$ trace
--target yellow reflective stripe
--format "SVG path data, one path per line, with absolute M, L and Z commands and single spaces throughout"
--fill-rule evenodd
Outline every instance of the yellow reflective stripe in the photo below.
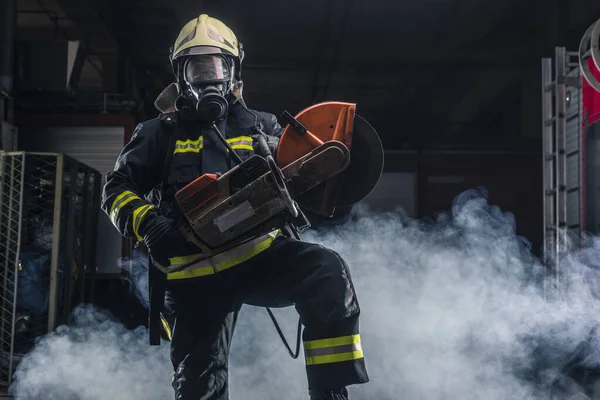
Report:
M 304 343 L 306 361 L 306 365 L 315 365 L 354 360 L 363 358 L 363 353 L 359 334 L 346 336 L 308 341 Z
M 247 142 L 252 143 L 253 140 L 252 137 L 248 136 L 241 136 L 239 137 L 238 137 L 227 139 L 227 142 L 231 144 L 235 142 Z
M 252 142 L 253 140 L 251 137 L 247 136 L 242 136 L 238 137 L 227 139 L 227 142 L 231 145 L 232 149 L 237 150 L 253 150 Z
M 194 140 L 189 139 L 184 141 L 178 140 L 176 141 L 175 146 L 174 154 L 180 153 L 191 152 L 198 152 L 202 149 L 203 145 L 203 138 L 201 135 L 198 139 Z
M 112 204 L 109 214 L 110 219 L 112 223 L 116 226 L 117 225 L 116 220 L 121 208 L 130 202 L 134 200 L 139 200 L 140 198 L 134 193 L 130 191 L 126 190 L 116 197 Z
M 222 262 L 215 265 L 215 269 L 220 272 L 242 263 L 252 258 L 262 252 L 268 249 L 271 245 L 275 238 L 272 237 L 265 240 L 250 250 L 240 255 L 234 257 L 227 261 Z
M 211 260 L 205 260 L 208 262 L 202 263 L 203 266 L 194 267 L 181 271 L 179 271 L 168 274 L 168 280 L 193 278 L 210 275 L 220 272 L 240 264 L 252 258 L 270 247 L 275 238 L 270 237 L 251 248 L 246 252 L 232 257 L 228 257 L 232 251 L 235 252 L 236 248 L 213 258 L 213 260 L 218 257 L 227 257 L 225 261 L 215 263 L 211 263 Z
M 203 138 L 201 135 L 198 139 L 194 140 L 189 139 L 184 141 L 178 139 L 175 144 L 174 154 L 180 153 L 193 152 L 199 153 L 203 146 Z M 254 140 L 249 136 L 242 136 L 238 137 L 227 139 L 227 142 L 231 145 L 232 149 L 237 150 L 253 150 L 252 141 Z
M 355 360 L 364 358 L 362 350 L 356 350 L 358 351 L 329 355 L 316 356 L 310 357 L 306 357 L 306 365 L 316 365 Z
M 208 266 L 197 268 L 190 270 L 184 270 L 170 273 L 166 276 L 168 280 L 175 280 L 193 278 L 201 277 L 215 274 L 215 272 L 212 265 L 208 265 Z
M 230 250 L 200 262 L 184 270 L 167 274 L 167 280 L 172 280 L 193 278 L 215 274 L 240 264 L 252 258 L 270 247 L 276 236 L 280 230 L 275 231 L 246 243 L 244 243 Z M 192 260 L 199 255 L 193 256 L 175 257 L 170 259 L 172 265 L 183 264 Z
M 151 205 L 146 204 L 136 208 L 133 212 L 132 224 L 134 233 L 138 240 L 144 240 L 139 234 L 139 228 L 145 216 L 150 209 L 155 208 Z
M 195 268 L 194 271 L 197 271 L 195 276 L 205 276 L 214 274 L 215 272 L 209 260 L 203 260 L 189 267 L 191 268 Z M 201 253 L 187 256 L 180 256 L 169 258 L 170 264 L 174 266 L 185 264 L 190 262 L 200 257 Z M 177 277 L 179 273 L 188 271 L 187 268 L 186 270 L 170 273 L 168 275 L 168 279 L 184 279 Z
M 192 255 L 184 256 L 179 256 L 171 258 L 169 258 L 169 262 L 170 261 L 172 265 L 177 265 L 184 264 L 193 260 L 200 257 L 202 253 Z
M 191 148 L 177 148 L 175 149 L 173 154 L 182 153 L 199 153 L 202 148 L 202 147 L 197 148 L 193 148 L 189 147 Z
M 160 316 L 162 325 L 169 340 L 172 340 L 172 332 L 167 320 L 166 320 L 162 314 Z
M 304 348 L 308 350 L 315 349 L 338 346 L 354 344 L 361 342 L 359 333 L 354 335 L 334 338 L 322 339 L 312 341 L 308 341 L 304 343 Z
M 249 150 L 253 151 L 255 149 L 251 146 L 253 145 L 240 144 L 236 144 L 231 146 L 233 150 Z

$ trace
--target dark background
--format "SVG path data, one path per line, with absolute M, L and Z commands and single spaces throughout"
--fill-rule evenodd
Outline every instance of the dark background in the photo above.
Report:
M 450 207 L 453 197 L 467 189 L 483 185 L 489 190 L 490 202 L 515 214 L 519 233 L 531 240 L 537 250 L 542 241 L 541 58 L 553 56 L 555 46 L 565 46 L 568 51 L 576 51 L 584 31 L 600 15 L 600 2 L 592 0 L 416 0 L 412 1 L 292 0 L 268 1 L 114 0 L 16 0 L 16 35 L 10 36 L 7 28 L 14 15 L 4 12 L 3 54 L 14 44 L 15 56 L 11 63 L 2 62 L 2 68 L 14 67 L 14 84 L 2 106 L 3 119 L 21 126 L 91 120 L 101 115 L 129 116 L 132 124 L 156 116 L 153 100 L 172 79 L 167 53 L 183 24 L 203 13 L 219 18 L 232 28 L 246 49 L 246 58 L 243 65 L 244 96 L 251 107 L 279 115 L 284 109 L 294 113 L 318 101 L 333 100 L 357 102 L 357 111 L 377 129 L 386 150 L 386 172 L 419 173 L 417 217 L 431 216 Z M 57 51 L 50 48 L 32 58 L 32 42 L 78 40 L 82 48 L 67 89 L 56 81 L 62 72 Z M 460 177 L 451 183 L 436 184 L 436 176 Z
M 285 109 L 293 114 L 316 102 L 332 100 L 357 103 L 357 111 L 377 129 L 386 151 L 384 172 L 393 177 L 386 185 L 391 201 L 411 203 L 411 217 L 430 218 L 448 210 L 456 196 L 468 189 L 485 187 L 490 203 L 514 214 L 518 233 L 530 240 L 533 254 L 540 254 L 543 234 L 542 129 L 541 58 L 553 58 L 556 45 L 575 52 L 586 29 L 600 17 L 600 0 L 259 0 L 0 0 L 0 121 L 3 135 L 7 123 L 19 129 L 19 150 L 74 153 L 83 162 L 95 162 L 103 175 L 110 168 L 123 145 L 128 141 L 136 123 L 157 116 L 153 99 L 173 80 L 167 54 L 183 25 L 203 12 L 220 19 L 235 32 L 247 51 L 242 70 L 245 98 L 250 107 L 280 115 Z M 97 254 L 106 255 L 110 262 L 95 260 L 96 265 L 77 265 L 83 277 L 82 298 L 113 313 L 130 328 L 147 323 L 147 312 L 133 294 L 130 274 L 112 261 L 131 252 L 132 242 L 119 237 L 104 214 L 97 226 L 86 227 L 98 242 Z
M 155 114 L 152 104 L 154 98 L 172 79 L 168 57 L 168 50 L 182 26 L 202 12 L 217 17 L 230 26 L 244 44 L 247 56 L 243 66 L 246 99 L 253 107 L 279 114 L 285 109 L 296 112 L 314 102 L 332 99 L 357 102 L 359 113 L 376 126 L 387 149 L 482 145 L 538 148 L 540 132 L 540 58 L 553 55 L 554 46 L 565 46 L 572 51 L 576 50 L 584 31 L 598 16 L 600 3 L 592 0 L 425 0 L 403 1 L 375 0 L 244 1 L 88 0 L 17 0 L 17 39 L 66 39 L 83 41 L 86 57 L 78 84 L 79 102 L 72 101 L 72 111 L 85 108 L 84 93 L 97 92 L 122 95 L 123 104 L 135 109 L 141 118 L 148 118 Z M 26 96 L 17 97 L 17 105 L 29 109 L 51 108 L 57 110 L 67 106 L 45 93 L 37 93 L 35 101 Z

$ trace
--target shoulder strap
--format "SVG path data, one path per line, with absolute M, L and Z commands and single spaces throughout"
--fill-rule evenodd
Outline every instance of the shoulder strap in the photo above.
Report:
M 151 266 L 151 261 L 149 258 L 148 279 L 149 301 L 148 317 L 149 331 L 149 345 L 160 345 L 161 341 L 161 313 L 164 308 L 164 298 L 166 286 L 166 274 Z M 161 115 L 161 122 L 159 136 L 159 143 L 164 152 L 161 153 L 164 163 L 161 180 L 159 208 L 164 198 L 165 188 L 168 183 L 169 168 L 177 136 L 176 134 L 177 120 L 170 115 Z
M 161 119 L 160 144 L 164 151 L 162 155 L 164 162 L 161 177 L 161 202 L 164 197 L 164 193 L 165 189 L 168 185 L 168 179 L 171 161 L 177 138 L 176 131 L 177 133 L 178 119 L 172 115 L 163 115 Z

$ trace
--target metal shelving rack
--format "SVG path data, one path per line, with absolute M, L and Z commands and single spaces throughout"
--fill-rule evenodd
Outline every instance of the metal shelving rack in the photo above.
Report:
M 0 386 L 7 386 L 11 384 L 14 372 L 22 356 L 32 348 L 36 338 L 69 321 L 72 307 L 84 300 L 86 272 L 93 272 L 96 248 L 96 236 L 92 227 L 97 226 L 101 179 L 99 172 L 63 154 L 48 153 L 0 152 Z

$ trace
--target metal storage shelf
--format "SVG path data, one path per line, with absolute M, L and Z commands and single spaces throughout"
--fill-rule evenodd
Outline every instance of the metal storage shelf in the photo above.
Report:
M 10 385 L 14 371 L 21 357 L 33 347 L 36 338 L 69 321 L 72 306 L 84 301 L 86 270 L 92 272 L 95 258 L 96 236 L 93 228 L 97 226 L 101 179 L 99 172 L 66 155 L 54 153 L 10 152 L 0 152 L 0 385 Z

